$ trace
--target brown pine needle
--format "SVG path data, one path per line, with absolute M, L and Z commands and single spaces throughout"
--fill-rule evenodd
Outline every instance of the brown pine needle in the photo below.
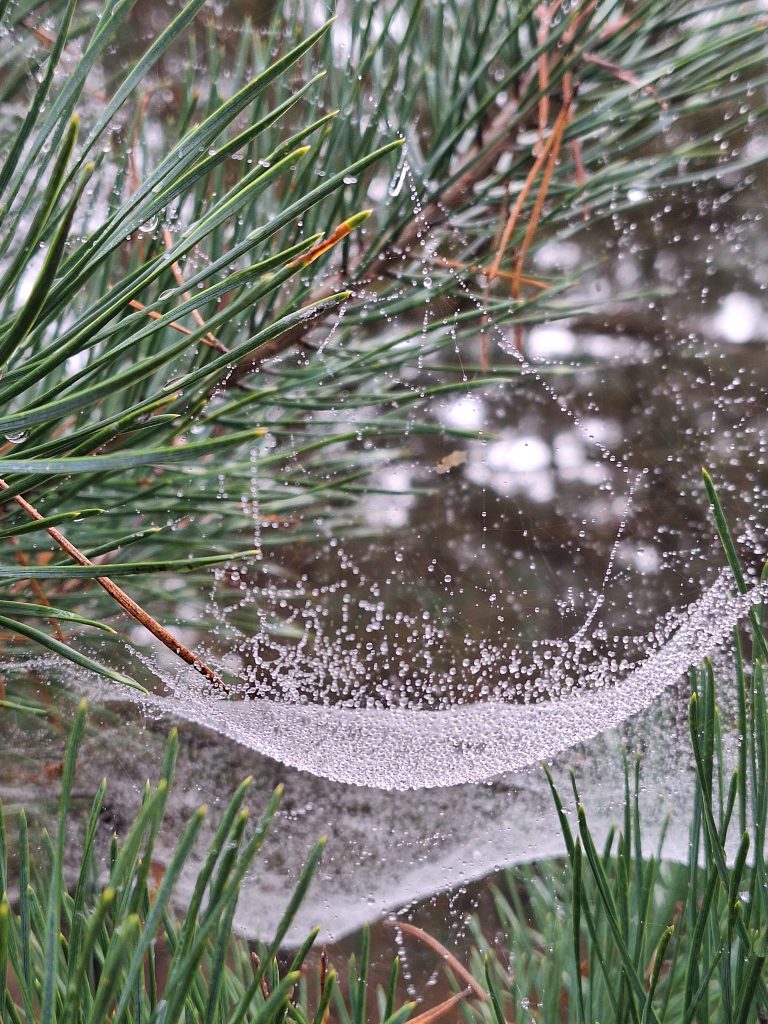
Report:
M 535 235 L 560 152 L 564 132 L 568 119 L 569 107 L 564 105 L 553 129 L 547 162 L 542 177 L 534 205 L 514 269 L 511 290 L 514 298 L 519 299 L 520 295 L 524 262 Z M 515 328 L 515 346 L 519 352 L 522 347 L 522 327 L 518 324 Z
M 558 1 L 550 5 L 544 2 L 538 6 L 535 13 L 540 22 L 537 33 L 537 44 L 541 51 L 538 60 L 538 72 L 539 88 L 541 95 L 538 106 L 538 140 L 535 148 L 534 155 L 539 155 L 542 151 L 549 122 L 549 111 L 550 103 L 549 84 L 550 80 L 548 52 L 546 46 L 551 27 L 552 20 L 560 5 Z
M 531 215 L 527 226 L 526 231 L 514 269 L 511 285 L 512 293 L 515 298 L 519 298 L 522 280 L 522 272 L 525 258 L 535 235 L 560 151 L 565 128 L 568 119 L 569 107 L 565 105 L 558 116 L 551 136 L 547 161 Z
M 368 218 L 372 212 L 371 208 L 355 214 L 338 225 L 328 237 L 320 241 L 307 252 L 291 262 L 288 266 L 306 266 L 310 264 L 339 243 Z
M 488 1001 L 488 995 L 479 983 L 461 962 L 435 938 L 417 926 L 406 922 L 394 920 L 385 923 L 392 927 L 412 936 L 420 941 L 439 955 L 451 969 L 472 991 L 477 998 L 484 1002 Z
M 589 21 L 597 8 L 598 0 L 590 0 L 586 4 L 575 12 L 573 20 L 563 35 L 563 41 L 566 46 L 570 46 L 573 42 L 579 30 L 585 22 Z
M 108 577 L 99 575 L 95 580 L 123 609 L 177 656 L 206 678 L 211 685 L 224 692 L 228 692 L 228 688 L 214 671 L 175 637 L 172 633 L 151 616 Z M 45 532 L 74 560 L 84 566 L 96 565 L 67 539 L 60 531 L 53 527 L 47 527 Z M 39 521 L 45 519 L 35 508 L 20 495 L 14 495 L 12 500 L 32 519 Z M 10 490 L 9 485 L 0 477 L 0 490 Z
M 484 292 L 483 305 L 487 308 L 491 286 L 496 278 L 501 276 L 508 277 L 501 272 L 501 264 L 516 227 L 523 208 L 541 168 L 545 165 L 553 146 L 557 145 L 558 151 L 563 130 L 568 116 L 568 108 L 564 105 L 555 122 L 553 129 L 532 166 L 509 214 L 504 229 L 500 234 L 495 256 L 491 264 L 487 269 L 487 282 Z M 487 339 L 484 331 L 481 335 L 481 365 L 484 371 L 488 371 L 489 365 Z M 522 268 L 515 267 L 511 279 L 514 293 L 515 282 L 522 282 Z
M 208 340 L 214 336 L 210 335 L 199 339 L 203 344 L 224 352 L 228 351 L 223 345 L 214 338 L 213 341 Z M 174 321 L 166 325 L 180 333 L 190 336 L 195 332 Z M 142 303 L 135 299 L 131 299 L 128 304 L 132 308 L 141 311 L 146 311 L 147 307 Z M 153 310 L 146 313 L 151 319 L 161 319 L 163 315 L 158 312 Z
M 578 185 L 583 188 L 587 180 L 586 168 L 584 163 L 582 146 L 580 138 L 575 138 L 569 141 L 569 147 L 574 167 L 575 177 Z M 573 76 L 571 72 L 566 72 L 563 77 L 563 102 L 569 108 L 568 127 L 573 123 L 574 111 L 574 99 Z M 582 207 L 584 220 L 588 221 L 592 215 L 589 203 L 585 201 Z
M 483 305 L 484 311 L 480 326 L 480 360 L 482 369 L 487 372 L 490 367 L 490 334 L 491 320 L 487 313 L 487 309 L 490 287 L 490 278 L 484 287 Z M 506 222 L 508 218 L 510 197 L 508 186 L 504 193 L 498 221 L 491 251 L 496 253 L 500 244 Z M 484 273 L 487 277 L 489 271 L 489 267 L 484 267 Z M 497 275 L 502 277 L 502 272 L 498 270 Z
M 436 1006 L 415 1017 L 409 1019 L 409 1024 L 431 1024 L 444 1016 L 458 1004 L 469 996 L 473 994 L 473 990 L 470 986 L 452 996 Z
M 25 581 L 30 587 L 39 603 L 50 608 L 50 602 L 38 580 L 31 579 Z M 16 548 L 17 541 L 12 536 L 9 540 L 12 546 L 15 548 L 14 553 L 15 560 L 22 566 L 27 567 L 30 563 L 28 558 L 24 552 Z M 66 638 L 60 626 L 59 621 L 52 617 L 49 620 L 53 630 L 55 638 L 61 642 L 65 642 Z
M 553 130 L 548 137 L 541 152 L 536 158 L 516 199 L 508 218 L 493 261 L 488 271 L 490 284 L 499 275 L 501 264 L 525 203 L 536 179 L 548 156 L 555 141 L 558 128 L 565 119 L 567 112 L 564 107 L 558 115 Z
M 668 103 L 661 99 L 656 89 L 650 84 L 643 85 L 637 77 L 631 72 L 593 52 L 585 51 L 582 56 L 583 61 L 608 71 L 617 79 L 635 88 L 639 91 L 654 98 L 662 109 L 667 109 Z
M 260 983 L 260 990 L 265 1001 L 269 998 L 270 992 L 268 984 L 265 976 L 262 976 Z M 255 972 L 259 971 L 260 963 L 260 958 L 256 952 L 251 953 L 252 964 Z
M 421 257 L 422 262 L 436 266 L 441 266 L 483 276 L 488 275 L 491 267 L 478 264 L 468 264 L 440 256 L 432 258 Z M 524 284 L 544 290 L 549 287 L 549 283 L 541 279 L 527 276 L 523 276 L 521 280 Z M 502 270 L 498 270 L 495 275 L 501 279 L 512 280 L 514 272 Z
M 203 343 L 214 349 L 223 353 L 229 351 L 215 336 L 212 332 L 208 332 L 205 337 L 201 339 Z M 176 260 L 171 265 L 171 271 L 178 285 L 182 287 L 186 284 L 180 266 Z M 173 248 L 173 239 L 167 227 L 163 227 L 162 232 L 164 244 L 167 252 Z M 202 315 L 198 309 L 192 309 L 192 316 L 196 323 L 201 327 L 205 327 L 205 322 Z M 190 300 L 191 296 L 189 292 L 185 291 L 182 296 L 186 300 Z
M 638 19 L 641 15 L 640 9 L 633 15 L 626 15 L 619 18 L 615 21 L 605 26 L 600 33 L 600 41 L 604 41 L 610 39 L 623 30 L 634 20 Z
M 586 168 L 584 163 L 582 147 L 579 139 L 574 139 L 569 142 L 569 147 L 574 166 L 575 177 L 577 184 L 581 187 L 585 187 L 587 180 Z M 591 219 L 591 209 L 589 203 L 585 201 L 582 207 L 583 217 L 586 222 Z

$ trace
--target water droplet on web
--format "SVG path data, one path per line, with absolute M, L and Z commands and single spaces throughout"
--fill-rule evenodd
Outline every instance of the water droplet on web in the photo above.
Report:
M 388 188 L 388 194 L 393 198 L 399 196 L 401 192 L 410 169 L 404 151 L 402 157 Z

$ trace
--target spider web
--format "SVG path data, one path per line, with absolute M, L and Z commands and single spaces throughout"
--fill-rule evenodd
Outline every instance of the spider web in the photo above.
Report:
M 615 217 L 612 236 L 588 228 L 573 240 L 554 240 L 538 252 L 538 265 L 550 271 L 596 258 L 580 285 L 586 306 L 632 287 L 655 290 L 653 298 L 612 304 L 611 311 L 532 327 L 519 352 L 512 331 L 487 319 L 492 368 L 480 386 L 468 377 L 466 390 L 440 389 L 444 369 L 428 357 L 389 376 L 418 397 L 434 386 L 410 416 L 435 428 L 430 435 L 405 430 L 397 457 L 382 445 L 383 463 L 356 499 L 357 527 L 340 541 L 317 519 L 315 544 L 272 549 L 255 574 L 246 566 L 219 571 L 209 603 L 219 625 L 204 654 L 239 681 L 227 701 L 205 690 L 185 673 L 162 667 L 166 696 L 151 699 L 151 706 L 205 725 L 265 755 L 336 781 L 385 788 L 438 787 L 483 780 L 536 763 L 627 719 L 724 640 L 762 592 L 732 595 L 699 473 L 701 464 L 726 468 L 725 490 L 747 498 L 733 509 L 737 536 L 755 567 L 763 556 L 765 374 L 754 343 L 760 334 L 754 299 L 739 290 L 712 298 L 712 259 L 734 247 L 727 233 L 708 242 L 698 271 L 685 261 L 703 249 L 699 237 L 675 253 L 668 226 L 681 211 L 652 212 L 645 241 L 641 217 Z M 255 545 L 264 538 L 258 498 L 269 438 L 252 455 L 251 485 L 240 501 L 253 522 Z M 408 154 L 387 187 L 391 197 L 409 187 L 417 222 L 421 212 L 420 184 Z M 429 292 L 440 253 L 425 233 L 419 285 Z M 311 356 L 318 366 L 343 334 L 343 314 Z M 479 306 L 482 301 L 460 270 L 450 269 L 456 290 Z M 424 303 L 423 338 L 441 313 L 439 296 Z M 513 383 L 493 381 L 493 366 L 513 364 L 521 371 Z M 690 292 L 699 288 L 703 313 L 691 315 Z M 252 629 L 233 625 L 244 610 L 251 613 Z M 338 409 L 332 413 L 354 427 L 354 412 Z M 458 361 L 477 357 L 457 342 Z M 403 327 L 396 319 L 379 327 L 390 334 Z M 376 312 L 378 295 L 372 289 L 365 301 Z M 444 331 L 451 337 L 451 317 L 442 316 Z

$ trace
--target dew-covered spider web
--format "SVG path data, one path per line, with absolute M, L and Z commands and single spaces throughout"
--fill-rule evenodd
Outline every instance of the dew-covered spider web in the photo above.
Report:
M 520 329 L 497 323 L 490 311 L 475 344 L 454 340 L 457 317 L 446 311 L 444 292 L 430 299 L 431 273 L 446 264 L 427 230 L 420 239 L 420 286 L 426 290 L 420 334 L 412 310 L 402 319 L 379 307 L 375 287 L 366 293 L 366 335 L 422 342 L 426 354 L 381 374 L 385 386 L 415 398 L 397 447 L 381 443 L 381 465 L 350 488 L 350 527 L 340 536 L 316 516 L 304 543 L 264 544 L 280 525 L 262 517 L 259 494 L 276 483 L 267 463 L 272 439 L 253 449 L 247 491 L 218 497 L 239 500 L 261 557 L 217 571 L 207 604 L 217 626 L 195 649 L 227 679 L 226 695 L 201 685 L 197 676 L 170 663 L 159 672 L 166 689 L 150 706 L 187 718 L 283 763 L 344 783 L 391 789 L 434 787 L 481 781 L 536 763 L 623 721 L 643 708 L 725 638 L 762 594 L 735 595 L 701 480 L 701 465 L 713 468 L 750 572 L 760 567 L 765 551 L 765 320 L 758 297 L 728 286 L 711 268 L 756 245 L 748 203 L 739 204 L 749 178 L 732 191 L 732 229 L 703 242 L 696 221 L 712 217 L 711 206 L 682 203 L 683 215 L 692 217 L 688 239 L 670 230 L 681 209 L 648 210 L 644 191 L 641 213 L 618 212 L 612 224 L 540 247 L 530 272 L 565 272 L 579 264 L 594 263 L 578 283 L 585 313 Z M 338 372 L 339 351 L 355 343 L 342 311 L 315 336 L 310 359 L 321 378 Z M 383 203 L 409 188 L 418 224 L 422 186 L 406 155 L 389 182 L 372 181 L 371 190 Z M 369 430 L 353 435 L 359 407 L 336 394 L 334 406 L 310 415 L 345 427 L 375 461 L 379 446 Z M 487 371 L 466 373 L 463 387 L 444 369 L 446 360 L 477 366 L 481 347 L 488 351 Z M 449 269 L 456 293 L 477 306 L 483 300 L 460 269 Z
M 504 279 L 488 274 L 490 243 L 519 192 L 537 132 L 513 119 L 509 149 L 474 187 L 477 200 L 442 206 L 426 170 L 431 141 L 422 126 L 380 116 L 380 96 L 353 108 L 382 144 L 403 138 L 402 154 L 343 180 L 343 191 L 316 216 L 309 210 L 287 242 L 330 231 L 350 211 L 371 207 L 373 215 L 281 302 L 295 309 L 350 286 L 350 301 L 307 316 L 299 341 L 241 376 L 242 365 L 217 382 L 181 444 L 220 431 L 263 428 L 250 450 L 211 470 L 211 459 L 165 487 L 163 468 L 105 486 L 123 533 L 159 529 L 171 553 L 255 550 L 202 576 L 133 576 L 124 587 L 216 673 L 215 687 L 115 611 L 123 641 L 85 632 L 78 648 L 139 679 L 149 696 L 105 683 L 50 655 L 16 659 L 10 670 L 92 693 L 103 721 L 85 741 L 79 785 L 110 777 L 109 826 L 124 827 L 161 752 L 167 718 L 186 722 L 168 832 L 184 824 L 193 805 L 224 800 L 235 780 L 252 772 L 258 801 L 284 781 L 288 796 L 257 879 L 247 879 L 237 915 L 240 928 L 266 935 L 280 920 L 287 880 L 296 876 L 310 843 L 325 831 L 335 840 L 295 923 L 294 938 L 319 921 L 328 937 L 505 864 L 562 854 L 562 841 L 540 762 L 549 761 L 564 793 L 566 764 L 574 765 L 596 840 L 607 833 L 623 793 L 622 753 L 644 754 L 641 801 L 648 842 L 663 834 L 663 815 L 690 803 L 685 672 L 721 647 L 764 594 L 758 575 L 766 557 L 768 416 L 766 187 L 762 175 L 768 140 L 745 105 L 742 154 L 724 148 L 722 170 L 697 182 L 685 157 L 654 180 L 653 145 L 685 147 L 687 127 L 653 99 L 647 149 L 623 163 L 622 138 L 612 138 L 616 167 L 602 161 L 600 135 L 583 137 L 595 205 L 583 207 L 566 157 L 524 267 L 523 302 L 517 310 Z M 243 232 L 258 232 L 285 199 L 282 179 L 245 220 L 186 254 L 179 272 L 193 289 Z M 11 736 L 25 763 L 3 788 L 26 807 L 41 799 L 51 740 Z M 143 252 L 177 242 L 195 213 L 191 199 L 150 219 L 125 242 Z M 177 102 L 165 83 L 144 107 L 147 148 L 130 170 L 139 182 L 165 147 L 166 114 Z M 739 593 L 725 561 L 700 468 L 711 470 L 744 566 L 747 593 Z M 321 70 L 355 82 L 343 16 L 333 28 L 338 64 Z M 725 754 L 734 746 L 737 716 L 728 714 L 731 665 L 719 661 Z M 406 223 L 370 267 L 361 272 L 374 233 Z M 592 106 L 608 127 L 616 82 L 609 74 Z M 271 306 L 234 324 L 235 345 L 269 319 Z M 687 830 L 669 831 L 664 855 L 687 857 Z M 702 132 L 718 154 L 723 108 Z M 65 367 L 70 377 L 87 368 L 89 354 L 79 351 Z M 162 370 L 169 395 L 189 364 Z M 94 196 L 89 213 L 97 223 L 112 198 Z M 180 887 L 191 893 L 199 863 L 192 858 Z M 232 268 L 275 255 L 270 243 Z M 332 171 L 302 171 L 307 190 Z M 137 559 L 159 558 L 149 541 Z

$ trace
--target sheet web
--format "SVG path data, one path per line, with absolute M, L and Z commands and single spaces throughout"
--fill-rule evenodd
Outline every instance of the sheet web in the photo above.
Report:
M 430 299 L 433 269 L 447 264 L 424 233 L 417 276 L 426 293 L 421 334 L 381 305 L 375 290 L 366 296 L 371 331 L 393 339 L 410 330 L 413 359 L 381 374 L 386 387 L 416 398 L 397 450 L 361 431 L 358 442 L 382 462 L 356 490 L 348 530 L 340 537 L 315 517 L 311 541 L 266 548 L 262 560 L 217 571 L 208 605 L 219 626 L 198 648 L 233 683 L 228 698 L 200 689 L 198 676 L 154 664 L 167 689 L 147 705 L 200 723 L 277 760 L 337 781 L 384 788 L 435 787 L 482 780 L 533 764 L 628 718 L 721 642 L 760 594 L 733 597 L 701 481 L 700 465 L 728 466 L 722 485 L 745 498 L 733 506 L 735 532 L 752 567 L 763 558 L 765 411 L 763 369 L 751 346 L 736 344 L 726 309 L 743 293 L 708 299 L 709 285 L 701 284 L 702 315 L 692 318 L 699 329 L 681 334 L 678 295 L 628 301 L 600 316 L 595 297 L 662 286 L 663 258 L 650 268 L 635 219 L 616 215 L 612 232 L 584 230 L 575 240 L 553 241 L 538 251 L 537 265 L 550 271 L 595 258 L 597 268 L 582 277 L 585 315 L 526 329 L 521 348 L 513 328 L 485 318 L 490 370 L 464 374 L 465 388 L 455 387 L 456 366 L 478 362 L 477 345 L 455 339 L 443 292 Z M 252 453 L 248 491 L 240 496 L 243 513 L 252 520 L 256 548 L 270 527 L 260 512 L 260 489 L 275 480 L 262 463 L 270 435 Z M 356 344 L 342 312 L 318 337 L 311 359 L 332 381 L 337 351 Z M 406 158 L 387 185 L 390 198 L 409 188 L 418 223 L 422 186 Z M 483 298 L 461 270 L 448 268 L 456 292 L 479 307 Z M 341 405 L 316 416 L 354 429 L 356 412 Z M 653 248 L 663 253 L 668 221 L 652 215 Z M 494 370 L 515 366 L 515 379 L 494 380 Z M 453 359 L 451 386 L 445 385 L 447 352 Z

